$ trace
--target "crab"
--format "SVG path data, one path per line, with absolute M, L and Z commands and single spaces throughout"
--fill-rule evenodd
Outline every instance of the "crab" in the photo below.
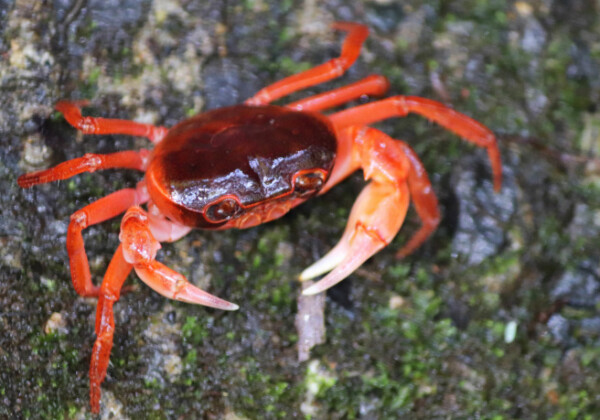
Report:
M 45 170 L 24 174 L 17 179 L 22 188 L 69 178 L 80 173 L 113 168 L 127 168 L 144 172 L 144 177 L 135 188 L 121 189 L 95 201 L 71 215 L 66 242 L 73 286 L 79 295 L 98 298 L 95 329 L 96 337 L 90 365 L 90 403 L 92 412 L 99 413 L 102 383 L 107 373 L 114 332 L 113 306 L 118 299 L 124 282 L 133 268 L 142 281 L 164 297 L 225 310 L 235 310 L 239 307 L 193 286 L 186 278 L 155 259 L 160 243 L 176 241 L 194 228 L 216 230 L 249 228 L 279 218 L 311 197 L 323 194 L 358 169 L 362 169 L 367 184 L 352 208 L 346 228 L 339 243 L 327 254 L 300 274 L 301 281 L 329 274 L 302 291 L 305 296 L 320 293 L 346 278 L 369 258 L 390 243 L 402 226 L 411 199 L 423 225 L 398 252 L 397 257 L 406 256 L 422 244 L 436 228 L 440 219 L 437 200 L 424 167 L 415 153 L 406 143 L 392 138 L 369 125 L 381 120 L 413 113 L 423 116 L 487 151 L 491 164 L 495 191 L 501 187 L 501 159 L 496 139 L 492 131 L 471 118 L 433 100 L 411 96 L 394 96 L 326 114 L 322 112 L 364 96 L 382 96 L 390 84 L 384 76 L 371 75 L 354 83 L 282 106 L 270 105 L 274 101 L 300 90 L 341 76 L 358 58 L 361 47 L 368 35 L 368 27 L 358 23 L 338 22 L 331 26 L 347 33 L 340 56 L 311 69 L 281 80 L 261 90 L 243 104 L 211 110 L 185 120 L 169 129 L 133 121 L 82 116 L 81 109 L 88 101 L 59 101 L 55 107 L 73 127 L 85 134 L 121 134 L 145 137 L 156 146 L 151 150 L 124 151 L 102 155 L 89 153 Z M 84 229 L 117 216 L 125 212 L 120 226 L 119 245 L 107 269 L 100 287 L 92 282 L 82 235 Z

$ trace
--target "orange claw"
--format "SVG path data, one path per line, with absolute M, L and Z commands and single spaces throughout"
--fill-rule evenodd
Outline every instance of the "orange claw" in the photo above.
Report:
M 387 245 L 398 232 L 403 222 L 409 203 L 408 188 L 405 181 L 396 186 L 390 183 L 381 183 L 374 181 L 367 186 L 359 196 L 352 209 L 346 230 L 338 244 L 328 254 L 305 270 L 300 276 L 300 280 L 306 280 L 333 269 L 330 273 L 318 282 L 303 291 L 303 295 L 312 295 L 323 291 L 343 280 L 373 255 Z
M 194 304 L 197 304 L 218 309 L 233 311 L 239 309 L 238 305 L 221 299 L 198 288 L 189 282 L 185 277 L 157 261 L 153 261 L 148 264 L 135 265 L 135 270 L 140 279 L 158 293 L 168 298 Z
M 348 164 L 351 168 L 359 164 L 363 169 L 366 179 L 372 180 L 358 197 L 352 209 L 345 232 L 337 245 L 321 259 L 303 271 L 300 277 L 301 281 L 313 278 L 331 270 L 329 274 L 318 282 L 303 291 L 303 295 L 312 295 L 323 291 L 343 280 L 374 254 L 387 245 L 396 235 L 403 223 L 409 205 L 410 191 L 409 183 L 415 182 L 411 158 L 414 156 L 407 152 L 403 143 L 394 140 L 378 130 L 371 127 L 353 131 L 354 162 Z
M 168 298 L 225 310 L 238 310 L 238 305 L 226 301 L 204 291 L 189 283 L 185 277 L 155 260 L 156 253 L 161 245 L 155 240 L 151 230 L 148 215 L 139 207 L 135 206 L 130 208 L 122 219 L 120 238 L 123 248 L 124 259 L 133 266 L 140 279 L 158 293 Z

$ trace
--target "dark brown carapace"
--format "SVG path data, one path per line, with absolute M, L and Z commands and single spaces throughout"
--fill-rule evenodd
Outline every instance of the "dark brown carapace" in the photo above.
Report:
M 341 76 L 355 61 L 369 32 L 365 25 L 338 21 L 332 27 L 348 32 L 340 56 L 321 65 L 270 85 L 241 105 L 209 111 L 184 121 L 170 129 L 129 121 L 82 116 L 80 108 L 87 102 L 60 101 L 56 106 L 70 124 L 86 134 L 125 134 L 146 137 L 157 146 L 152 150 L 126 151 L 103 155 L 89 154 L 46 170 L 25 174 L 17 180 L 23 189 L 37 184 L 68 178 L 79 173 L 111 168 L 129 168 L 145 172 L 145 177 L 136 187 L 119 190 L 88 205 L 72 215 L 67 235 L 67 248 L 74 288 L 80 295 L 98 297 L 95 343 L 90 368 L 90 400 L 93 413 L 100 410 L 100 386 L 107 372 L 114 331 L 113 306 L 129 273 L 134 269 L 142 281 L 167 298 L 234 311 L 238 306 L 198 289 L 183 276 L 154 259 L 161 243 L 178 240 L 193 228 L 215 229 L 246 228 L 278 218 L 310 197 L 325 192 L 359 168 L 369 182 L 353 206 L 346 229 L 339 243 L 325 256 L 301 273 L 300 280 L 311 279 L 328 272 L 323 279 L 302 291 L 308 295 L 321 292 L 342 280 L 392 240 L 402 225 L 411 198 L 423 225 L 397 255 L 401 257 L 413 251 L 435 230 L 440 218 L 436 199 L 422 164 L 409 146 L 368 125 L 380 120 L 414 113 L 422 115 L 478 146 L 486 148 L 492 165 L 495 190 L 501 185 L 501 159 L 494 135 L 488 128 L 440 103 L 420 97 L 396 96 L 326 115 L 321 112 L 366 95 L 383 95 L 390 86 L 384 76 L 374 75 L 345 86 L 283 106 L 268 105 L 273 101 L 300 90 Z M 82 236 L 83 229 L 121 214 L 125 213 L 121 223 L 120 242 L 100 287 L 93 285 Z
M 172 128 L 153 151 L 146 173 L 146 183 L 151 199 L 169 219 L 185 225 L 203 229 L 248 228 L 277 218 L 319 191 L 328 179 L 334 162 L 337 145 L 335 134 L 328 120 L 319 114 L 297 111 L 271 105 L 261 106 L 239 105 L 210 111 L 184 121 Z

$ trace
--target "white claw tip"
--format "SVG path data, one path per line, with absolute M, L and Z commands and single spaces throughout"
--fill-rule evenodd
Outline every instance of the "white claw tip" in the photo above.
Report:
M 307 288 L 302 291 L 302 295 L 306 296 L 310 296 L 315 295 L 323 291 L 318 287 L 314 287 L 319 285 L 317 284 L 314 285 Z

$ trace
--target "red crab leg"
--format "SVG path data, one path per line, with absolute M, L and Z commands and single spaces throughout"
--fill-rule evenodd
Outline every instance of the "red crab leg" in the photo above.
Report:
M 74 288 L 77 293 L 82 296 L 98 296 L 99 288 L 92 284 L 88 260 L 85 250 L 82 234 L 82 230 L 92 225 L 97 224 L 112 218 L 124 212 L 133 205 L 142 203 L 148 200 L 147 193 L 144 185 L 140 183 L 136 189 L 123 189 L 110 194 L 88 205 L 72 214 L 70 223 L 68 228 L 66 244 L 70 262 L 71 275 Z
M 121 134 L 144 137 L 148 138 L 151 142 L 156 143 L 160 142 L 165 135 L 168 129 L 164 127 L 118 119 L 109 119 L 97 117 L 82 116 L 80 107 L 88 105 L 88 101 L 60 101 L 55 105 L 55 109 L 63 113 L 66 120 L 74 127 L 85 134 Z
M 246 100 L 245 104 L 250 105 L 261 105 L 269 103 L 293 92 L 301 90 L 310 86 L 316 85 L 340 76 L 355 62 L 358 57 L 361 47 L 368 35 L 369 29 L 364 25 L 347 22 L 337 22 L 332 24 L 332 28 L 348 32 L 348 34 L 343 43 L 341 55 L 337 58 L 332 59 L 325 63 L 313 68 L 292 76 L 283 79 L 269 86 L 262 89 L 252 97 Z
M 193 286 L 184 277 L 155 260 L 160 244 L 154 237 L 149 226 L 152 222 L 141 208 L 134 206 L 128 209 L 121 223 L 120 244 L 110 263 L 98 293 L 99 298 L 97 309 L 95 330 L 97 336 L 92 353 L 90 368 L 90 402 L 93 413 L 98 413 L 100 408 L 101 384 L 105 378 L 113 342 L 114 326 L 113 305 L 119 298 L 122 285 L 133 267 L 141 279 L 157 292 L 167 297 L 185 302 L 199 304 L 225 310 L 237 310 L 238 306 L 218 298 Z M 183 233 L 176 229 L 178 225 L 173 227 L 172 235 Z M 158 220 L 161 229 L 165 229 L 165 221 Z
M 396 254 L 396 258 L 402 258 L 410 254 L 416 249 L 422 245 L 425 241 L 436 229 L 441 219 L 437 198 L 434 192 L 426 171 L 422 163 L 414 151 L 405 143 L 400 141 L 396 141 L 410 161 L 410 168 L 408 174 L 408 184 L 413 204 L 418 215 L 422 222 L 422 226 L 400 250 Z
M 126 261 L 132 264 L 140 279 L 157 292 L 168 298 L 185 302 L 197 304 L 225 310 L 237 310 L 238 306 L 210 294 L 189 283 L 185 277 L 155 260 L 156 253 L 160 245 L 153 236 L 150 229 L 148 216 L 141 208 L 134 206 L 129 209 L 122 220 L 121 227 L 120 240 L 123 245 L 123 252 Z
M 29 188 L 35 185 L 59 180 L 63 180 L 84 172 L 92 172 L 99 170 L 114 168 L 124 168 L 145 171 L 149 154 L 149 150 L 144 149 L 137 151 L 124 151 L 108 154 L 93 154 L 89 153 L 81 157 L 73 159 L 63 162 L 52 168 L 24 174 L 19 177 L 17 181 L 18 185 L 23 188 Z
M 408 208 L 410 191 L 407 178 L 411 177 L 411 156 L 406 154 L 402 145 L 381 132 L 371 128 L 364 128 L 358 131 L 355 141 L 356 153 L 354 159 L 360 162 L 366 179 L 372 179 L 371 183 L 362 191 L 352 209 L 346 229 L 339 243 L 324 257 L 303 271 L 299 280 L 311 279 L 332 269 L 329 274 L 318 282 L 303 291 L 304 295 L 312 295 L 323 291 L 343 280 L 370 257 L 388 244 L 398 232 L 404 220 Z
M 100 385 L 104 381 L 109 363 L 110 354 L 113 343 L 114 326 L 113 305 L 119 299 L 121 287 L 132 269 L 132 265 L 126 262 L 122 251 L 123 246 L 119 245 L 112 259 L 106 272 L 100 289 L 96 315 L 95 333 L 97 337 L 93 348 L 89 372 L 90 378 L 90 403 L 92 412 L 98 415 L 100 408 L 101 389 Z
M 378 75 L 371 75 L 361 80 L 346 86 L 299 100 L 285 106 L 289 108 L 300 111 L 304 110 L 313 111 L 319 111 L 337 106 L 355 99 L 359 98 L 364 95 L 375 96 L 383 95 L 389 88 L 389 81 L 384 76 Z
M 415 113 L 427 118 L 480 147 L 486 148 L 490 159 L 494 178 L 494 188 L 497 192 L 501 188 L 502 176 L 501 159 L 495 136 L 491 130 L 469 117 L 454 110 L 439 102 L 424 98 L 408 96 L 397 96 L 344 110 L 331 115 L 330 119 L 339 130 L 347 127 L 368 125 L 374 122 L 393 117 L 403 117 L 410 113 Z

